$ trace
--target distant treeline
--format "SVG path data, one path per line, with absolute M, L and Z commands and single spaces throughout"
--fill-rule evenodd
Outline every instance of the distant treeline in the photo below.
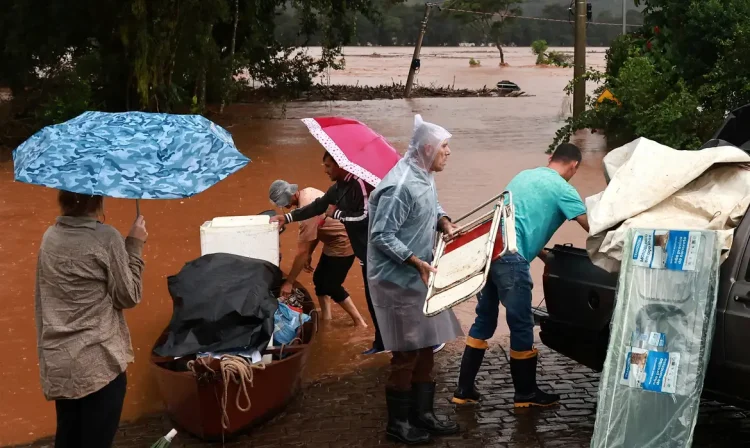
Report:
M 396 46 L 413 46 L 418 35 L 425 8 L 423 4 L 393 4 L 387 1 L 375 0 L 373 4 L 379 13 L 377 19 L 369 20 L 360 14 L 357 15 L 356 29 L 351 45 Z M 561 20 L 565 23 L 523 19 L 509 19 L 504 27 L 503 45 L 511 46 L 529 46 L 534 40 L 545 39 L 550 46 L 572 46 L 574 41 L 573 17 L 565 6 L 553 1 L 538 11 L 531 12 L 537 17 Z M 481 32 L 470 24 L 467 24 L 450 11 L 439 11 L 433 7 L 423 45 L 428 46 L 456 46 L 462 43 L 487 44 Z M 314 35 L 309 40 L 303 41 L 297 36 L 299 28 L 295 19 L 297 12 L 292 9 L 288 9 L 277 16 L 276 37 L 285 44 L 312 45 L 321 45 L 320 39 Z M 587 27 L 587 45 L 592 46 L 608 46 L 622 31 L 621 26 L 596 25 L 592 24 Z M 622 16 L 606 9 L 593 14 L 595 22 L 622 23 Z M 643 22 L 642 14 L 636 10 L 628 10 L 626 23 L 639 25 Z M 520 2 L 519 7 L 523 10 L 524 4 Z

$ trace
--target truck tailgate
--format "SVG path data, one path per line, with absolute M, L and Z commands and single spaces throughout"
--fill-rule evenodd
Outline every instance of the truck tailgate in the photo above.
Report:
M 546 312 L 537 312 L 541 330 L 540 337 L 545 345 L 595 370 L 601 370 L 605 358 L 609 334 L 609 324 L 614 309 L 616 288 L 618 275 L 606 272 L 592 264 L 585 250 L 567 245 L 556 245 L 550 251 L 543 275 L 543 285 L 546 307 Z

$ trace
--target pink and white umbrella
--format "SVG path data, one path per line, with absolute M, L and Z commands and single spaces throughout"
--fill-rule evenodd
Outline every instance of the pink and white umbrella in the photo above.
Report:
M 341 168 L 363 180 L 374 187 L 378 185 L 382 179 L 401 158 L 398 152 L 380 135 L 359 121 L 352 119 L 339 117 L 302 118 L 311 133 L 322 145 L 333 158 Z

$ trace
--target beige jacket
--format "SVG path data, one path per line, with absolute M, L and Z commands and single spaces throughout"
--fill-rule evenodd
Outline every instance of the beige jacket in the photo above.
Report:
M 36 279 L 35 312 L 39 361 L 42 387 L 45 396 L 48 400 L 81 398 L 99 390 L 123 372 L 134 358 L 129 333 L 122 310 L 133 307 L 141 301 L 142 274 L 144 267 L 142 256 L 143 242 L 130 238 L 125 239 L 116 229 L 90 218 L 59 217 L 56 224 L 48 229 L 43 238 L 39 253 Z

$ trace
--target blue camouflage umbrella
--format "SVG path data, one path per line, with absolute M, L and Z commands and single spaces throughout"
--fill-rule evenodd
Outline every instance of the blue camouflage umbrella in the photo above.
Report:
M 221 127 L 201 116 L 193 115 L 177 115 L 134 112 L 117 113 L 87 112 L 64 123 L 44 128 L 13 151 L 15 181 L 23 182 L 83 194 L 135 199 L 171 199 L 189 197 L 207 189 L 243 167 L 251 161 L 237 150 L 230 134 Z

